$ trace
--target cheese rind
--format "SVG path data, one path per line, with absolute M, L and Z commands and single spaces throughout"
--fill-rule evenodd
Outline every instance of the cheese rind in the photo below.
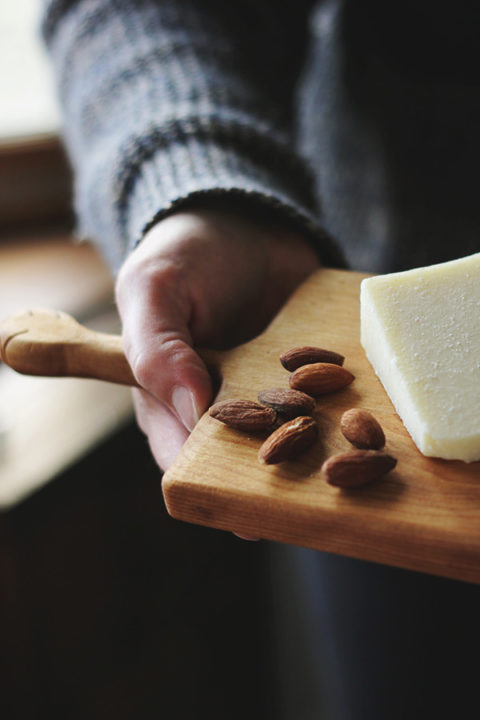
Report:
M 424 455 L 469 462 L 480 460 L 480 253 L 465 258 L 413 270 L 369 278 L 362 281 L 360 295 L 361 319 L 361 343 L 369 360 L 417 447 Z

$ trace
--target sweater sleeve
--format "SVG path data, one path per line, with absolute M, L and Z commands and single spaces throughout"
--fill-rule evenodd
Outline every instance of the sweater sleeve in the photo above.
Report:
M 303 0 L 277 2 L 202 0 L 45 0 L 43 32 L 54 66 L 63 114 L 63 135 L 75 176 L 75 206 L 80 234 L 98 242 L 114 272 L 152 223 L 186 203 L 223 196 L 267 208 L 281 219 L 292 221 L 323 242 L 326 255 L 328 243 L 320 224 L 312 176 L 305 162 L 295 152 L 295 87 L 304 57 L 310 2 Z

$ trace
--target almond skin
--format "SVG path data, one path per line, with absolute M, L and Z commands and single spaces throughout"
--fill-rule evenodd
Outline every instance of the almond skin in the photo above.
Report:
M 379 479 L 395 467 L 398 462 L 395 458 L 381 451 L 373 450 L 353 450 L 348 452 L 333 455 L 324 462 L 321 469 L 327 482 L 331 485 L 342 488 L 353 488 L 365 485 Z
M 258 392 L 258 398 L 259 402 L 272 408 L 279 414 L 286 418 L 293 418 L 302 415 L 311 415 L 315 407 L 315 400 L 309 395 L 297 390 L 281 388 L 273 388 Z
M 311 416 L 299 416 L 289 421 L 282 425 L 269 436 L 262 445 L 258 453 L 258 458 L 262 463 L 269 464 L 277 464 L 284 461 L 292 459 L 308 449 L 315 441 L 318 435 L 318 428 L 316 423 Z
M 298 368 L 290 375 L 289 382 L 291 388 L 299 390 L 313 396 L 331 392 L 341 389 L 350 384 L 355 379 L 353 374 L 343 367 L 332 363 L 315 363 L 313 364 L 305 365 Z
M 345 438 L 356 447 L 362 449 L 374 449 L 378 450 L 384 447 L 385 443 L 385 437 L 384 432 L 380 424 L 372 414 L 364 409 L 353 408 L 343 413 L 340 422 L 340 428 Z
M 326 362 L 339 365 L 343 365 L 345 359 L 343 355 L 326 349 L 310 346 L 291 348 L 280 355 L 280 361 L 284 368 L 291 372 L 304 365 L 321 362 Z
M 259 404 L 252 401 L 244 400 L 225 400 L 212 405 L 209 409 L 209 415 L 219 421 L 232 428 L 246 432 L 260 432 L 271 429 L 276 421 L 276 413 L 274 409 Z

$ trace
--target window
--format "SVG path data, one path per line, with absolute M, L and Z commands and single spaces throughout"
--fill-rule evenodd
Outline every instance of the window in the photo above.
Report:
M 65 221 L 70 214 L 70 173 L 58 134 L 60 121 L 48 58 L 41 39 L 39 29 L 40 2 L 34 0 L 17 0 L 0 3 L 0 94 L 1 102 L 0 125 L 0 232 L 8 227 L 61 219 Z

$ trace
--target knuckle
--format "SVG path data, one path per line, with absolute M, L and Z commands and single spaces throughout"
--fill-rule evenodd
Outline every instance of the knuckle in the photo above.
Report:
M 152 392 L 158 398 L 162 387 L 168 385 L 168 377 L 172 374 L 168 369 L 177 368 L 186 361 L 191 350 L 187 343 L 177 336 L 167 334 L 158 337 L 154 347 L 144 348 L 134 353 L 130 362 L 133 373 L 140 386 Z
M 181 263 L 168 261 L 163 258 L 153 258 L 128 261 L 123 265 L 118 274 L 115 285 L 115 298 L 119 309 L 128 308 L 131 303 L 132 297 L 137 299 L 142 298 L 147 304 L 154 306 L 160 298 L 179 298 L 188 296 L 188 283 L 186 270 Z
M 134 355 L 131 361 L 131 365 L 132 371 L 136 379 L 140 386 L 148 390 L 152 385 L 155 375 L 155 366 L 156 364 L 153 360 L 152 356 L 141 351 Z

